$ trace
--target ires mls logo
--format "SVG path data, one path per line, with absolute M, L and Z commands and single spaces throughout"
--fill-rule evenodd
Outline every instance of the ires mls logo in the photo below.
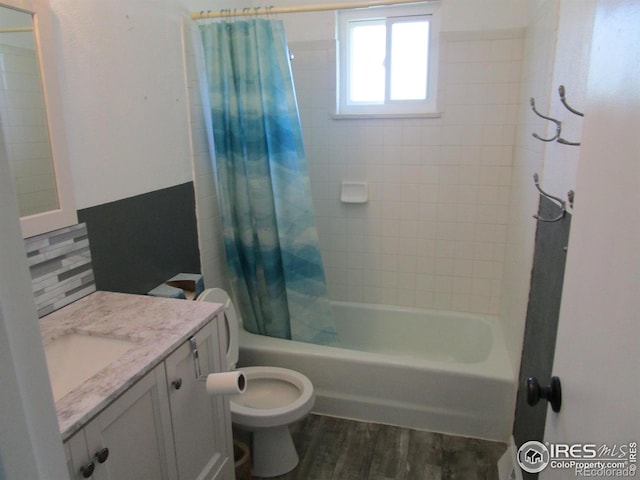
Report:
M 637 466 L 637 442 L 610 445 L 604 444 L 599 447 L 595 444 L 556 444 L 550 443 L 544 444 L 537 441 L 530 441 L 525 443 L 518 449 L 516 459 L 518 464 L 523 471 L 529 473 L 538 473 L 548 467 L 555 469 L 568 469 L 573 470 L 575 476 L 607 478 L 636 476 Z

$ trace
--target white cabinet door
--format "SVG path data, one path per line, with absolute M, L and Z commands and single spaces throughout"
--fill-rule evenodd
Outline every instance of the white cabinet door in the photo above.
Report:
M 223 396 L 211 396 L 206 392 L 205 382 L 197 379 L 192 346 L 187 342 L 166 359 L 165 363 L 169 390 L 169 397 L 179 480 L 214 479 L 234 479 L 230 415 L 228 399 Z M 226 347 L 226 337 L 217 318 L 193 336 L 198 352 L 198 359 L 202 375 L 223 371 L 222 360 Z
M 94 471 L 96 462 L 90 457 L 86 442 L 84 430 L 81 430 L 65 442 L 64 446 L 66 456 L 70 479 L 73 480 L 80 478 L 87 478 L 81 473 L 86 470 L 88 476 Z
M 166 379 L 163 365 L 161 364 L 135 384 L 94 419 L 78 434 L 69 441 L 75 478 L 85 478 L 80 470 L 81 466 L 93 461 L 95 467 L 92 478 L 96 480 L 136 480 L 145 479 L 172 480 L 177 479 L 175 456 L 169 413 Z M 75 452 L 81 442 L 80 433 L 85 433 L 87 452 L 86 458 L 76 458 Z M 101 462 L 95 455 L 107 447 L 109 456 Z

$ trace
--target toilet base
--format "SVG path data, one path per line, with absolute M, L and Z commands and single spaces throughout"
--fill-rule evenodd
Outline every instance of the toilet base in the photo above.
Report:
M 252 475 L 260 477 L 275 477 L 289 472 L 295 468 L 299 462 L 299 458 L 291 437 L 288 426 L 261 429 L 253 432 L 253 456 Z

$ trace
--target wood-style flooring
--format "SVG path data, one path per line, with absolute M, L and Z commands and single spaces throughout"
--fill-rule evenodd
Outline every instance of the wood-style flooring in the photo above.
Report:
M 310 415 L 290 428 L 301 462 L 292 472 L 275 478 L 279 480 L 493 480 L 498 480 L 497 461 L 507 448 L 506 444 L 495 442 L 452 436 L 403 428 L 316 415 Z

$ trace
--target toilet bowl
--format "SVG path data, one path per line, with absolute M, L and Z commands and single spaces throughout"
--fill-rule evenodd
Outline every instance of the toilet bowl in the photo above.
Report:
M 290 424 L 301 419 L 309 413 L 314 404 L 315 396 L 312 382 L 301 373 L 289 369 L 265 366 L 251 366 L 237 369 L 243 372 L 247 381 L 245 393 L 229 397 L 232 422 L 238 427 L 252 432 L 253 456 L 252 475 L 262 477 L 271 477 L 281 475 L 293 470 L 298 463 L 299 459 L 288 428 Z M 229 370 L 235 370 L 239 355 L 238 334 L 238 327 L 242 328 L 241 319 L 227 293 L 223 289 L 213 288 L 202 292 L 197 300 L 223 304 L 225 322 L 228 334 L 227 366 Z

